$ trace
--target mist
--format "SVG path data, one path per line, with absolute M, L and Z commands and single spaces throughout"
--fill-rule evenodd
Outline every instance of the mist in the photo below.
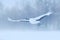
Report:
M 59 13 L 60 13 L 59 9 L 60 11 L 60 1 L 58 0 L 8 0 L 10 1 L 7 0 L 3 1 L 5 0 L 1 0 L 0 3 L 0 28 L 9 29 L 7 28 L 11 29 L 9 28 L 13 29 L 17 28 L 18 29 L 27 29 L 32 30 L 30 29 L 34 30 L 38 29 L 36 30 L 60 30 L 60 20 L 59 22 L 60 18 L 59 19 L 60 15 Z M 49 7 L 52 13 L 53 11 L 53 14 L 48 17 L 45 18 L 41 20 L 41 22 L 40 26 L 29 24 L 31 23 L 21 22 L 10 22 L 6 19 L 9 17 L 16 20 L 20 19 L 24 19 L 24 18 L 28 19 L 29 18 L 33 18 L 39 16 L 48 12 L 49 11 Z M 47 5 L 48 3 L 48 7 Z

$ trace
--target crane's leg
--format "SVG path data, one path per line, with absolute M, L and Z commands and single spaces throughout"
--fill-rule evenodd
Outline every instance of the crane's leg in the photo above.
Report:
M 37 26 L 37 30 L 40 30 L 41 23 L 38 23 Z

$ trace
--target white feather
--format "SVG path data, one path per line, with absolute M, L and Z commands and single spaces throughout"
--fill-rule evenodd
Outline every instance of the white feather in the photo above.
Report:
M 8 21 L 15 22 L 20 22 L 24 21 L 22 22 L 26 21 L 24 22 L 29 21 L 29 23 L 33 24 L 37 24 L 41 22 L 39 21 L 35 21 L 39 19 L 40 19 L 45 16 L 48 16 L 52 14 L 52 12 L 48 12 L 48 13 L 42 15 L 34 18 L 29 18 L 29 20 L 26 19 L 14 20 L 8 17 Z

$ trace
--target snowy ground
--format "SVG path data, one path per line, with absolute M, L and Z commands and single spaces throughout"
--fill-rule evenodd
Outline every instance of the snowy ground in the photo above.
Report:
M 60 32 L 58 31 L 30 31 L 32 30 L 28 31 L 14 30 L 0 30 L 0 40 L 60 40 Z

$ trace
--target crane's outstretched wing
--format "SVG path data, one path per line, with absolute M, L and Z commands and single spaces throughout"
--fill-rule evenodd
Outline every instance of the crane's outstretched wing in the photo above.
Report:
M 47 16 L 48 16 L 52 14 L 52 12 L 48 12 L 48 13 L 42 15 L 35 18 L 33 19 L 36 20 L 40 20 Z
M 30 20 L 22 19 L 18 20 L 14 20 L 9 17 L 8 16 L 8 21 L 15 22 L 28 22 Z

